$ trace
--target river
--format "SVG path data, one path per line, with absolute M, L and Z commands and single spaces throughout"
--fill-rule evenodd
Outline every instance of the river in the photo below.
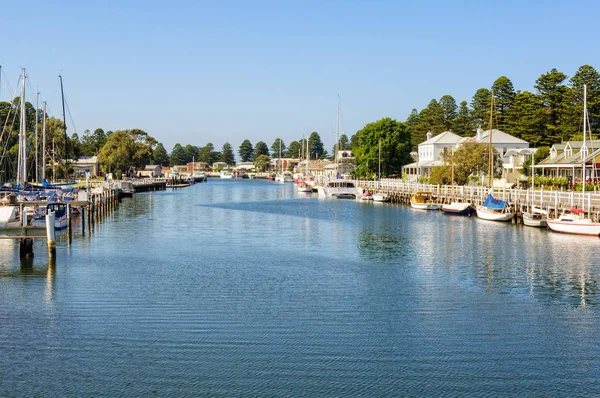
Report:
M 600 306 L 600 239 L 566 236 L 532 228 L 413 210 L 403 206 L 346 200 L 325 200 L 295 191 L 294 185 L 268 181 L 212 179 L 185 189 L 138 194 L 126 199 L 88 235 L 76 228 L 72 244 L 58 237 L 56 264 L 49 263 L 43 241 L 36 241 L 33 263 L 20 263 L 17 243 L 0 239 L 0 397 L 56 396 L 367 396 L 600 396 Z

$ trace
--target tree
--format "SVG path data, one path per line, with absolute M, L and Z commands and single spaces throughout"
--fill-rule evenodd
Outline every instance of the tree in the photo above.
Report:
M 156 145 L 157 141 L 141 129 L 132 129 L 128 130 L 116 131 L 109 136 L 105 144 L 100 151 L 98 157 L 99 162 L 110 172 L 125 173 L 130 173 L 135 168 L 142 168 L 146 166 L 152 155 L 152 148 Z
M 571 87 L 565 93 L 563 104 L 564 113 L 562 116 L 561 127 L 563 138 L 569 139 L 582 133 L 583 122 L 583 89 L 584 83 L 587 87 L 587 106 L 589 119 L 592 126 L 596 126 L 600 125 L 600 76 L 596 70 L 590 65 L 582 65 L 570 80 Z
M 457 115 L 457 107 L 455 99 L 450 95 L 445 95 L 439 100 L 439 105 L 441 109 L 442 115 L 442 122 L 445 131 L 451 131 L 454 125 Z
M 209 143 L 202 147 L 198 153 L 198 159 L 202 162 L 204 162 L 210 165 L 214 163 L 211 158 L 212 157 L 212 153 L 215 149 L 214 145 L 210 141 Z
M 506 115 L 506 122 L 509 132 L 519 138 L 520 138 L 532 143 L 536 146 L 539 144 L 545 145 L 549 144 L 543 138 L 541 133 L 544 129 L 544 120 L 545 114 L 542 103 L 538 96 L 527 91 L 521 92 L 519 90 L 515 96 L 514 100 Z
M 188 144 L 184 147 L 185 153 L 185 162 L 184 164 L 190 163 L 194 161 L 198 161 L 199 157 L 199 148 L 190 144 Z
M 259 154 L 261 155 L 258 155 L 254 162 L 255 167 L 257 171 L 262 172 L 266 170 L 267 166 L 270 162 L 270 158 L 268 155 L 264 154 Z
M 340 145 L 340 150 L 346 150 L 350 149 L 350 146 L 348 138 L 346 134 L 342 134 L 340 137 L 339 141 Z
M 324 147 L 319 134 L 315 131 L 310 134 L 309 140 L 309 155 L 311 159 L 322 159 L 324 154 Z
M 384 118 L 375 122 L 367 124 L 361 130 L 356 133 L 358 136 L 358 146 L 353 148 L 355 159 L 358 166 L 356 171 L 358 176 L 365 176 L 368 164 L 371 170 L 377 167 L 379 162 L 380 146 L 381 148 L 381 164 L 382 176 L 386 176 L 392 174 L 398 174 L 402 166 L 411 161 L 410 153 L 411 149 L 410 131 L 405 124 L 390 118 Z
M 242 162 L 246 162 L 250 161 L 253 157 L 253 153 L 254 151 L 253 147 L 251 143 L 248 139 L 245 139 L 239 147 L 238 151 L 238 155 L 239 155 Z
M 187 157 L 185 149 L 178 143 L 176 143 L 173 148 L 171 152 L 170 158 L 171 166 L 182 165 L 187 164 Z
M 271 153 L 273 158 L 284 157 L 285 157 L 286 151 L 286 146 L 282 139 L 280 138 L 276 138 L 271 147 Z
M 563 135 L 560 128 L 560 122 L 563 112 L 563 101 L 568 88 L 563 84 L 567 78 L 565 74 L 554 68 L 546 73 L 541 75 L 536 81 L 534 87 L 536 90 L 543 108 L 545 116 L 543 121 L 544 125 L 544 130 L 540 133 L 544 136 L 543 141 L 550 142 L 558 142 Z
M 539 147 L 535 153 L 534 158 L 536 164 L 540 163 L 540 162 L 548 157 L 550 153 L 550 148 L 546 146 L 542 147 Z M 522 164 L 522 174 L 529 177 L 531 173 L 531 157 L 528 157 Z M 537 171 L 536 174 L 537 176 Z
M 474 176 L 487 175 L 489 158 L 488 155 L 488 143 L 478 143 L 473 139 L 467 139 L 454 151 L 454 172 L 455 182 L 459 185 L 463 185 L 467 183 L 469 176 Z M 500 177 L 502 170 L 502 160 L 497 151 L 493 147 L 494 155 L 493 173 L 495 177 Z M 446 164 L 450 164 L 449 156 L 452 155 L 446 151 L 444 157 Z
M 494 95 L 494 107 L 496 122 L 495 127 L 501 130 L 506 130 L 507 125 L 506 121 L 509 108 L 510 108 L 515 96 L 515 91 L 512 82 L 505 76 L 501 76 L 493 83 L 492 88 Z
M 253 155 L 253 159 L 254 161 L 261 155 L 265 155 L 269 156 L 269 150 L 267 145 L 263 141 L 259 141 L 255 146 Z
M 415 150 L 419 143 L 423 142 L 425 135 L 421 136 L 421 132 L 418 128 L 419 121 L 420 121 L 419 117 L 419 113 L 417 109 L 413 108 L 410 113 L 405 123 L 409 130 L 411 135 L 411 140 L 412 146 Z M 353 149 L 355 144 L 353 140 Z
M 224 162 L 228 164 L 235 164 L 235 156 L 232 147 L 229 142 L 226 142 L 223 146 L 222 148 L 220 161 Z
M 487 127 L 489 123 L 490 109 L 491 93 L 489 89 L 483 88 L 479 88 L 476 92 L 472 98 L 471 102 L 472 116 L 475 127 Z
M 455 133 L 461 136 L 467 136 L 471 134 L 475 127 L 473 123 L 473 119 L 467 103 L 466 101 L 462 101 L 461 103 L 455 120 L 453 129 Z
M 169 165 L 169 160 L 170 160 L 167 152 L 162 143 L 158 143 L 155 148 L 153 152 L 152 162 L 156 165 L 167 166 Z
M 293 158 L 299 158 L 304 156 L 304 153 L 301 153 L 301 145 L 302 144 L 297 141 L 292 141 L 289 146 L 287 150 L 287 156 Z

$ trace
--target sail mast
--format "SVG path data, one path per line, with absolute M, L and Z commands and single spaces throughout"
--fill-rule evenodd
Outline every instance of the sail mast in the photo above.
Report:
M 582 192 L 581 201 L 582 199 L 581 206 L 582 210 L 584 209 L 585 197 L 585 190 L 586 180 L 585 171 L 587 150 L 586 146 L 587 110 L 587 85 L 585 84 L 583 85 L 584 95 L 583 100 L 584 98 L 583 106 L 584 110 L 583 117 L 583 145 L 581 150 L 582 156 Z M 585 217 L 585 212 L 583 214 Z
M 492 165 L 493 161 L 492 142 L 492 126 L 493 121 L 492 119 L 493 115 L 494 97 L 494 93 L 492 89 L 490 99 L 491 103 L 490 108 L 489 131 L 488 142 L 488 188 L 492 188 L 492 172 L 493 168 Z
M 63 113 L 64 132 L 65 146 L 65 153 L 64 157 L 65 171 L 64 169 L 65 182 L 68 182 L 68 144 L 67 129 L 66 120 L 65 107 L 64 96 L 62 76 L 60 74 L 59 76 L 61 88 L 62 105 Z
M 338 93 L 337 98 L 337 108 L 336 129 L 336 138 L 335 153 L 336 151 L 334 158 L 336 165 L 336 179 L 337 177 L 339 166 L 338 162 L 339 144 L 339 133 L 340 107 L 340 97 Z
M 43 101 L 43 110 L 42 131 L 42 179 L 46 179 L 46 101 Z
M 22 68 L 21 84 L 21 89 L 20 108 L 21 112 L 20 117 L 20 129 L 19 138 L 18 159 L 17 182 L 16 180 L 17 185 L 23 188 L 25 187 L 26 177 L 26 124 L 25 89 L 25 68 Z
M 38 90 L 36 98 L 35 121 L 35 148 L 36 146 L 35 153 L 35 179 L 36 183 L 39 183 L 39 161 L 38 146 L 39 148 L 38 139 L 38 122 L 39 116 L 38 112 L 39 106 L 39 92 Z

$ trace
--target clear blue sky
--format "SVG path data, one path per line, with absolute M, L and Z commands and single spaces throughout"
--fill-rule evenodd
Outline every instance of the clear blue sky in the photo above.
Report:
M 279 136 L 287 143 L 313 131 L 318 131 L 329 152 L 334 142 L 337 93 L 341 99 L 341 131 L 350 136 L 366 124 L 387 116 L 404 121 L 412 108 L 423 109 L 431 99 L 450 93 L 457 101 L 469 100 L 479 87 L 490 87 L 498 76 L 508 75 L 517 90 L 533 90 L 534 80 L 554 67 L 570 76 L 584 63 L 600 69 L 600 54 L 597 48 L 600 1 L 575 1 L 377 1 L 105 1 L 78 1 L 4 2 L 0 14 L 0 63 L 3 67 L 1 100 L 11 98 L 6 82 L 14 89 L 22 66 L 26 68 L 32 91 L 39 90 L 52 116 L 61 116 L 58 74 L 62 72 L 68 105 L 78 134 L 101 127 L 105 130 L 141 128 L 159 140 L 169 152 L 175 143 L 203 146 L 211 141 L 218 150 L 227 140 L 236 149 L 245 138 L 270 144 Z M 69 134 L 75 131 L 68 118 Z

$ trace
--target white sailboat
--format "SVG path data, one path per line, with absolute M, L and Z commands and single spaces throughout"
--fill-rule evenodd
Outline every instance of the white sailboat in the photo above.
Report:
M 577 209 L 571 209 L 568 213 L 560 215 L 558 218 L 547 220 L 548 227 L 553 231 L 557 232 L 580 235 L 596 236 L 600 237 L 600 223 L 594 221 L 589 218 L 585 218 L 585 213 L 584 206 L 585 196 L 586 174 L 585 169 L 587 156 L 588 154 L 586 145 L 587 123 L 587 87 L 584 83 L 583 90 L 584 88 L 584 111 L 583 144 L 581 148 L 582 166 L 582 183 L 581 208 Z
M 280 169 L 276 176 L 275 177 L 275 181 L 281 183 L 289 182 L 293 182 L 293 177 L 290 173 L 283 170 L 282 149 L 281 147 L 282 143 L 281 138 L 279 138 L 279 157 Z
M 523 213 L 523 222 L 525 226 L 536 227 L 544 228 L 547 227 L 547 211 L 541 209 L 534 206 L 532 197 L 531 203 L 528 203 L 528 211 Z M 532 153 L 531 171 L 532 185 L 532 195 L 535 190 L 534 179 L 535 179 L 534 168 L 534 153 Z
M 493 196 L 492 180 L 493 176 L 493 154 L 492 139 L 493 129 L 492 129 L 494 101 L 494 95 L 492 90 L 491 95 L 490 117 L 489 124 L 488 149 L 488 184 L 489 192 L 487 197 L 483 204 L 477 206 L 476 211 L 478 218 L 491 221 L 509 221 L 513 218 L 513 214 L 510 211 L 507 204 L 504 200 L 496 199 Z
M 375 202 L 388 202 L 390 201 L 390 197 L 386 193 L 379 191 L 372 195 L 372 200 Z M 378 170 L 378 178 L 380 182 L 381 180 L 381 138 L 379 141 L 379 154 L 378 165 L 379 163 Z

